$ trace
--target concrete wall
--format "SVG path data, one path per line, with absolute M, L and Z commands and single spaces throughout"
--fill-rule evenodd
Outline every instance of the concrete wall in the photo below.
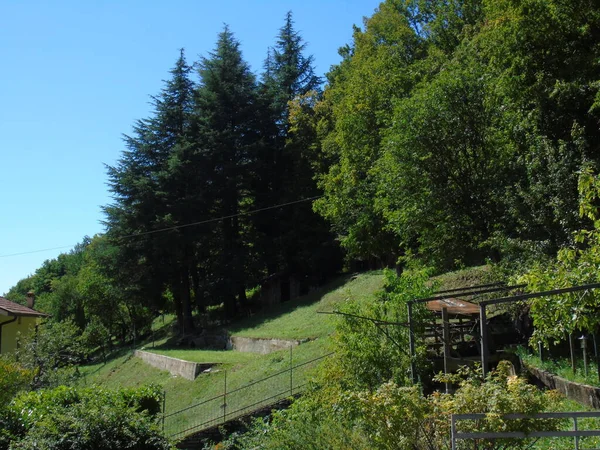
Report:
M 249 338 L 233 336 L 229 339 L 231 344 L 229 348 L 237 351 L 263 354 L 267 354 L 276 351 L 290 348 L 290 346 L 296 346 L 300 344 L 300 341 L 291 340 L 271 339 Z
M 600 409 L 600 388 L 573 382 L 548 372 L 529 365 L 522 361 L 522 366 L 534 377 L 538 380 L 545 386 L 550 389 L 558 390 L 568 398 L 595 409 Z
M 200 363 L 196 363 L 144 351 L 136 350 L 134 356 L 141 358 L 145 362 L 153 367 L 163 370 L 169 371 L 172 375 L 176 375 L 192 381 L 197 377 L 200 372 L 213 366 L 215 364 Z
M 16 321 L 3 326 L 1 329 L 2 334 L 1 339 L 0 355 L 14 351 L 17 347 L 17 342 L 34 331 L 38 318 L 34 317 L 19 317 Z M 6 322 L 12 319 L 14 317 L 0 315 L 0 322 Z

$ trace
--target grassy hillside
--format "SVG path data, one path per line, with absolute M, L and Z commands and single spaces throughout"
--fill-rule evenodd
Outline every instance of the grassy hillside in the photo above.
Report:
M 283 303 L 272 309 L 234 324 L 229 330 L 232 335 L 257 338 L 304 339 L 312 339 L 328 335 L 333 331 L 335 319 L 328 315 L 317 314 L 318 311 L 333 311 L 335 307 L 349 298 L 360 300 L 367 300 L 372 297 L 374 293 L 382 287 L 383 279 L 381 272 L 371 272 L 355 276 L 344 276 L 330 283 L 324 287 L 297 300 Z
M 472 267 L 451 272 L 447 272 L 432 278 L 440 284 L 439 290 L 442 290 L 460 288 L 485 284 L 503 280 L 498 280 L 498 274 L 493 271 L 490 265 L 486 265 L 482 266 Z
M 382 287 L 383 279 L 381 272 L 370 272 L 353 277 L 345 276 L 304 297 L 282 304 L 278 307 L 241 321 L 229 327 L 230 334 L 239 336 L 290 339 L 309 339 L 311 340 L 293 349 L 293 354 L 286 350 L 264 355 L 251 354 L 234 351 L 214 351 L 191 349 L 175 349 L 153 348 L 147 344 L 145 350 L 191 361 L 219 364 L 209 373 L 203 373 L 193 382 L 171 375 L 167 372 L 154 369 L 128 353 L 111 360 L 106 364 L 99 364 L 82 367 L 82 383 L 89 385 L 93 384 L 108 388 L 134 386 L 149 383 L 161 385 L 166 393 L 166 414 L 198 403 L 200 400 L 219 395 L 224 391 L 226 376 L 228 392 L 252 382 L 277 373 L 290 367 L 290 355 L 293 366 L 328 353 L 329 337 L 335 326 L 335 316 L 318 314 L 318 311 L 332 311 L 341 303 L 350 298 L 368 300 Z M 259 398 L 269 397 L 281 382 L 288 387 L 288 375 L 284 377 L 274 377 L 270 383 L 258 384 L 251 394 Z M 193 409 L 189 416 L 181 419 L 180 428 L 191 424 L 198 420 Z M 304 371 L 295 375 L 294 386 L 302 384 L 308 372 Z M 169 336 L 164 336 L 157 344 L 161 347 Z

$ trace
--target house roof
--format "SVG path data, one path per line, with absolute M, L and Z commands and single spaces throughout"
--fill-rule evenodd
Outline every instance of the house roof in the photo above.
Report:
M 48 315 L 30 308 L 11 301 L 3 297 L 0 297 L 0 315 L 15 316 L 44 317 L 48 317 Z

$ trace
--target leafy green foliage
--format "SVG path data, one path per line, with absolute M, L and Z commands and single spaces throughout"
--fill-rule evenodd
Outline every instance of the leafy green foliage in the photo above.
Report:
M 597 82 L 599 10 L 596 4 L 558 0 L 488 1 L 387 0 L 364 23 L 364 29 L 355 29 L 353 44 L 341 49 L 342 62 L 330 72 L 322 101 L 314 105 L 313 140 L 326 164 L 316 165 L 324 197 L 316 202 L 316 210 L 329 221 L 349 255 L 366 259 L 377 258 L 386 265 L 414 254 L 440 270 L 510 255 L 515 261 L 531 259 L 526 254 L 553 255 L 560 246 L 572 243 L 572 232 L 583 227 L 577 212 L 577 173 L 586 162 L 598 163 Z
M 153 449 L 171 449 L 170 444 L 161 434 L 155 419 L 162 406 L 162 393 L 156 386 L 149 386 L 144 388 L 115 391 L 108 391 L 97 388 L 85 389 L 68 388 L 63 386 L 55 389 L 28 393 L 17 396 L 3 414 L 4 430 L 8 435 L 3 448 L 18 449 L 102 449 L 106 448 Z
M 483 382 L 480 372 L 467 370 L 450 378 L 459 386 L 454 394 L 435 394 L 423 396 L 417 387 L 402 387 L 391 381 L 383 383 L 375 389 L 343 391 L 326 385 L 295 402 L 289 410 L 275 413 L 271 424 L 258 419 L 247 434 L 233 436 L 222 444 L 225 449 L 259 448 L 321 449 L 353 448 L 358 450 L 375 448 L 382 449 L 437 450 L 450 447 L 450 415 L 460 413 L 485 413 L 485 419 L 458 424 L 459 431 L 519 431 L 526 432 L 539 429 L 550 430 L 559 429 L 563 424 L 557 421 L 531 420 L 504 420 L 501 415 L 513 413 L 535 414 L 552 408 L 559 398 L 555 391 L 543 392 L 528 384 L 525 379 L 510 375 L 507 364 L 501 364 L 497 371 L 491 372 Z M 513 448 L 518 449 L 531 447 L 533 439 L 515 440 L 500 439 L 460 442 L 458 448 L 479 448 L 492 449 Z
M 573 373 L 572 363 L 570 358 L 548 352 L 547 351 L 542 360 L 539 359 L 539 353 L 535 354 L 528 349 L 519 346 L 517 353 L 522 362 L 529 366 L 544 370 L 570 381 L 591 386 L 596 386 L 600 387 L 600 382 L 598 376 L 598 367 L 595 361 L 591 360 L 587 362 L 588 372 L 585 372 L 584 362 L 582 358 L 576 359 L 576 371 Z
M 29 388 L 34 374 L 31 370 L 27 370 L 17 363 L 5 357 L 0 357 L 0 408 L 7 404 L 18 392 L 26 390 Z
M 150 308 L 135 296 L 128 298 L 128 289 L 123 288 L 117 266 L 119 249 L 108 241 L 107 236 L 97 235 L 92 238 L 86 238 L 70 252 L 61 254 L 57 258 L 48 260 L 30 277 L 21 281 L 8 292 L 8 299 L 25 304 L 26 293 L 31 291 L 36 295 L 35 309 L 51 316 L 46 322 L 48 327 L 52 328 L 54 322 L 59 330 L 62 322 L 74 324 L 78 330 L 70 330 L 66 333 L 69 339 L 74 336 L 79 345 L 83 346 L 80 353 L 93 354 L 98 348 L 103 354 L 112 348 L 113 343 L 120 340 L 122 344 L 148 329 L 152 316 Z M 79 339 L 79 335 L 83 335 L 84 339 Z
M 397 101 L 391 126 L 384 142 L 385 153 L 377 163 L 377 175 L 379 179 L 378 204 L 391 229 L 395 231 L 404 247 L 418 252 L 439 267 L 451 267 L 455 260 L 470 262 L 477 260 L 476 254 L 478 247 L 489 238 L 494 228 L 491 218 L 502 216 L 504 188 L 510 181 L 510 161 L 513 157 L 502 130 L 498 129 L 497 108 L 487 104 L 486 94 L 489 89 L 484 71 L 478 64 L 464 56 L 458 64 L 452 61 L 435 78 L 414 89 L 409 98 Z
M 389 270 L 385 272 L 386 281 L 384 288 L 372 302 L 347 301 L 338 309 L 342 313 L 334 337 L 336 364 L 344 374 L 344 378 L 349 382 L 358 386 L 373 388 L 391 379 L 401 385 L 407 384 L 410 379 L 410 357 L 407 351 L 409 336 L 407 302 L 430 295 L 436 288 L 427 282 L 429 278 L 427 270 L 406 270 L 399 276 Z M 427 367 L 424 360 L 425 355 L 424 340 L 419 337 L 423 334 L 423 321 L 428 314 L 423 304 L 414 304 L 413 309 L 413 316 L 418 365 L 421 368 Z
M 328 75 L 329 84 L 324 93 L 323 107 L 328 113 L 329 124 L 321 123 L 319 136 L 325 157 L 331 158 L 333 165 L 325 168 L 319 179 L 319 184 L 326 196 L 315 203 L 316 210 L 332 223 L 332 228 L 350 255 L 364 258 L 375 257 L 398 256 L 397 247 L 386 227 L 383 216 L 375 207 L 374 201 L 377 191 L 373 166 L 382 153 L 382 141 L 384 130 L 388 126 L 393 105 L 392 99 L 407 95 L 414 83 L 409 67 L 422 54 L 419 39 L 399 5 L 384 1 L 374 16 L 365 21 L 365 30 L 354 29 L 354 47 L 343 54 L 344 61 Z
M 518 279 L 527 283 L 527 288 L 533 292 L 598 282 L 598 273 L 597 269 L 600 265 L 600 218 L 596 205 L 600 196 L 600 177 L 595 175 L 588 169 L 581 173 L 579 181 L 580 205 L 580 215 L 593 222 L 594 227 L 590 230 L 583 229 L 575 234 L 576 246 L 562 248 L 558 253 L 557 260 L 550 264 L 537 264 Z M 535 331 L 531 339 L 532 343 L 542 342 L 548 345 L 551 340 L 558 341 L 564 339 L 565 335 L 579 331 L 595 333 L 600 327 L 598 312 L 600 308 L 598 293 L 594 290 L 564 294 L 559 296 L 535 298 L 531 302 L 530 313 L 534 321 Z
M 31 334 L 24 338 L 14 356 L 21 365 L 35 374 L 32 385 L 37 388 L 51 386 L 57 386 L 63 383 L 68 383 L 77 377 L 77 365 L 82 363 L 87 354 L 80 330 L 74 322 L 70 321 L 59 322 L 55 321 L 49 321 L 37 327 L 36 332 Z

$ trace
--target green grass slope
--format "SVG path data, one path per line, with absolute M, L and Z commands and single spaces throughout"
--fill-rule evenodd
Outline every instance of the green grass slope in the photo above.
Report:
M 312 339 L 325 336 L 331 333 L 334 327 L 334 319 L 328 315 L 316 314 L 320 311 L 332 311 L 341 303 L 350 298 L 361 300 L 369 300 L 377 290 L 381 289 L 383 282 L 383 275 L 379 272 L 372 272 L 354 276 L 347 276 L 341 277 L 322 288 L 296 300 L 280 304 L 276 307 L 241 321 L 228 328 L 231 335 L 254 338 L 305 339 Z
M 244 390 L 236 397 L 235 392 L 228 398 L 226 407 L 233 411 L 250 397 L 259 400 L 289 388 L 290 384 L 295 388 L 306 382 L 311 365 L 298 369 L 291 380 L 288 373 L 272 376 L 290 367 L 324 355 L 329 351 L 329 336 L 335 328 L 334 316 L 318 314 L 319 311 L 331 311 L 348 298 L 368 300 L 383 286 L 383 275 L 379 272 L 370 272 L 353 277 L 345 276 L 304 297 L 282 304 L 278 307 L 241 321 L 229 327 L 230 334 L 238 336 L 289 339 L 311 339 L 291 351 L 285 350 L 264 355 L 244 353 L 233 351 L 215 351 L 191 349 L 175 349 L 153 348 L 149 344 L 145 350 L 195 362 L 210 362 L 219 364 L 209 372 L 199 375 L 195 381 L 189 381 L 151 367 L 129 353 L 111 360 L 107 363 L 82 367 L 82 383 L 110 388 L 135 386 L 152 383 L 162 386 L 166 394 L 166 414 L 194 405 L 203 400 L 222 394 L 226 386 L 228 393 L 269 376 L 274 377 Z M 223 410 L 221 405 L 207 405 L 201 408 L 193 408 L 187 413 L 178 415 L 166 429 L 181 430 L 202 422 Z M 162 344 L 166 338 L 156 343 Z

